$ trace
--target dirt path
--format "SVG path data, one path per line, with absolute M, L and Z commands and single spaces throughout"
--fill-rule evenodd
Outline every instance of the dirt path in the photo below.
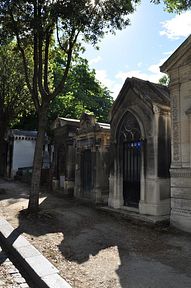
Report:
M 156 229 L 144 226 L 138 226 L 131 224 L 124 220 L 113 217 L 105 213 L 80 204 L 74 200 L 59 198 L 49 194 L 43 194 L 41 198 L 41 206 L 42 212 L 39 218 L 35 221 L 29 218 L 19 217 L 18 211 L 27 207 L 27 202 L 28 186 L 12 182 L 7 182 L 0 180 L 0 215 L 6 218 L 15 228 L 19 226 L 20 230 L 36 248 L 40 250 L 60 271 L 61 275 L 75 288 L 116 288 L 120 287 L 125 288 L 152 288 L 164 288 L 168 287 L 179 288 L 184 288 L 191 287 L 191 235 L 175 231 L 171 229 Z

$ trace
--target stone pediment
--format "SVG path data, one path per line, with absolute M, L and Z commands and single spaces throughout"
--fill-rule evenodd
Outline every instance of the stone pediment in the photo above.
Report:
M 141 106 L 144 111 L 146 106 L 147 108 L 152 110 L 153 106 L 154 105 L 162 107 L 166 107 L 164 106 L 170 107 L 170 100 L 169 91 L 167 87 L 163 85 L 158 84 L 147 81 L 133 77 L 131 78 L 127 78 L 119 94 L 112 107 L 110 114 L 110 119 L 120 110 L 122 113 L 123 106 L 125 110 L 128 107 L 137 106 L 137 105 Z
M 185 64 L 191 63 L 191 34 L 175 51 L 160 67 L 160 71 L 166 73 L 168 73 L 168 71 L 180 66 L 187 65 Z

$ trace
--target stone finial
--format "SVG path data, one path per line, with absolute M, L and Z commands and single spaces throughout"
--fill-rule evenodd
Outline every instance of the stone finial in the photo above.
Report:
M 84 128 L 82 129 L 84 129 L 88 128 L 93 127 L 96 125 L 96 120 L 94 115 L 90 115 L 90 114 L 84 112 L 81 117 L 80 120 L 80 129 Z

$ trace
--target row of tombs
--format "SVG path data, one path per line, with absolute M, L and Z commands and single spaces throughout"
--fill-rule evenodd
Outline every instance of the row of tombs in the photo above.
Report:
M 57 118 L 53 125 L 54 135 L 54 176 L 53 185 L 54 189 L 58 189 L 65 194 L 73 195 L 77 198 L 97 204 L 107 205 L 113 208 L 127 209 L 143 214 L 156 216 L 160 219 L 169 218 L 170 210 L 170 180 L 169 176 L 170 156 L 170 99 L 168 88 L 164 86 L 135 78 L 127 78 L 121 90 L 119 95 L 113 105 L 110 115 L 110 124 L 101 123 L 97 123 L 94 116 L 83 113 L 80 120 L 61 118 Z
M 56 177 L 59 181 L 64 176 L 64 191 L 73 191 L 75 197 L 88 200 L 97 203 L 103 203 L 115 209 L 127 209 L 143 215 L 151 215 L 152 219 L 170 219 L 171 224 L 183 230 L 191 232 L 191 76 L 191 34 L 165 62 L 160 68 L 161 72 L 168 74 L 170 81 L 168 87 L 155 84 L 135 78 L 127 78 L 110 112 L 110 126 L 102 123 L 96 123 L 94 118 L 84 115 L 80 122 L 63 119 L 58 119 L 55 128 L 55 140 L 58 165 Z M 61 137 L 61 131 L 66 134 Z
M 151 215 L 144 218 L 163 220 L 168 218 L 172 224 L 181 229 L 191 232 L 191 76 L 191 35 L 183 43 L 166 61 L 159 69 L 169 75 L 170 81 L 168 88 L 164 86 L 135 78 L 127 78 L 119 94 L 112 107 L 110 114 L 110 124 L 97 123 L 92 115 L 83 114 L 80 120 L 61 118 L 56 119 L 53 126 L 54 136 L 54 152 L 51 156 L 51 161 L 48 160 L 49 149 L 47 143 L 45 147 L 43 165 L 45 179 L 49 166 L 49 162 L 52 162 L 53 178 L 53 188 L 64 194 L 74 195 L 77 199 L 82 199 L 97 204 L 101 204 L 112 208 L 134 211 L 142 215 Z M 27 167 L 32 166 L 32 162 L 35 144 L 36 134 L 21 135 L 14 131 L 8 155 L 8 175 L 13 176 L 18 167 Z

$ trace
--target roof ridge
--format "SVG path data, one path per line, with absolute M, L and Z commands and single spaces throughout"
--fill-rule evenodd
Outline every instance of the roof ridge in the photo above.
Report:
M 148 80 L 148 84 L 154 92 L 155 91 L 156 91 L 160 93 L 160 95 L 161 95 L 167 99 L 169 101 L 170 101 L 170 97 L 168 98 L 165 93 L 162 93 L 161 89 L 158 89 L 160 88 L 156 86 L 158 86 L 165 88 L 165 86 L 161 84 L 153 83 L 149 81 Z M 166 87 L 167 89 L 169 88 L 167 87 Z

